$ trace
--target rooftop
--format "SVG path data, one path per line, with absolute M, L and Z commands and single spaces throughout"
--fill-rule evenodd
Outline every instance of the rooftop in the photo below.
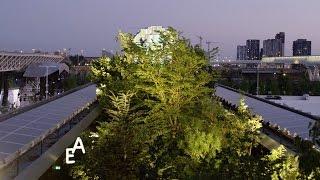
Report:
M 82 109 L 86 107 L 96 99 L 96 88 L 94 84 L 67 95 L 20 114 L 12 117 L 0 123 L 0 167 L 9 163 L 13 160 L 17 158 L 20 154 L 27 151 L 55 130 L 60 127 L 67 122 L 67 120 Z
M 308 113 L 315 116 L 319 116 L 320 118 L 320 109 L 319 111 L 320 103 L 320 96 L 306 96 L 308 97 L 302 96 L 281 96 L 281 100 L 271 100 L 271 101 L 276 103 L 279 104 L 299 110 L 303 112 Z
M 309 134 L 310 128 L 314 125 L 316 120 L 306 116 L 302 115 L 281 107 L 272 104 L 249 96 L 240 94 L 240 93 L 230 89 L 219 86 L 217 85 L 215 95 L 224 99 L 230 103 L 234 105 L 239 105 L 240 99 L 244 97 L 245 101 L 252 113 L 262 116 L 264 122 L 268 122 L 273 125 L 279 125 L 281 129 L 287 129 L 291 134 L 295 134 L 306 140 L 311 140 L 310 133 Z

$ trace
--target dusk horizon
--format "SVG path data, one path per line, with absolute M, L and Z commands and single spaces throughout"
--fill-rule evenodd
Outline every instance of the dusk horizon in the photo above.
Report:
M 0 10 L 0 180 L 44 180 L 61 179 L 65 180 L 162 179 L 211 179 L 216 180 L 243 179 L 298 180 L 320 178 L 320 38 L 318 17 L 320 4 L 319 0 L 162 0 L 14 0 L 2 0 Z
M 71 48 L 71 54 L 78 54 L 82 48 L 86 56 L 99 56 L 103 48 L 109 51 L 119 51 L 119 44 L 114 40 L 119 30 L 135 34 L 142 28 L 154 25 L 166 27 L 170 26 L 180 31 L 195 44 L 199 42 L 197 36 L 202 36 L 205 41 L 219 42 L 220 56 L 231 56 L 235 59 L 237 45 L 244 45 L 247 39 L 259 39 L 262 47 L 262 40 L 273 38 L 277 32 L 286 32 L 285 55 L 292 56 L 292 42 L 297 39 L 307 39 L 312 41 L 312 55 L 320 54 L 320 34 L 317 33 L 318 26 L 316 15 L 320 2 L 313 0 L 306 2 L 297 0 L 267 1 L 261 1 L 247 0 L 239 2 L 234 0 L 229 1 L 217 0 L 213 1 L 205 0 L 199 2 L 187 1 L 183 3 L 176 1 L 152 1 L 142 0 L 133 2 L 124 0 L 113 2 L 108 2 L 100 0 L 88 1 L 82 0 L 75 2 L 59 0 L 51 1 L 32 0 L 27 2 L 21 1 L 4 0 L 0 8 L 0 21 L 2 28 L 0 35 L 0 50 L 12 51 L 16 50 L 31 51 L 34 47 L 47 51 L 54 51 L 65 48 Z

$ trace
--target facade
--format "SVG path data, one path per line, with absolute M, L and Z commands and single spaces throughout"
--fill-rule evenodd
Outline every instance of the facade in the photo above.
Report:
M 238 46 L 237 47 L 237 60 L 246 60 L 247 56 L 247 49 L 245 45 L 240 45 Z
M 260 50 L 260 61 L 263 57 L 264 49 L 262 47 Z
M 276 34 L 275 39 L 281 40 L 281 44 L 282 42 L 280 52 L 279 54 L 279 57 L 283 57 L 284 56 L 285 46 L 285 32 L 278 32 L 280 33 Z
M 307 39 L 299 39 L 293 42 L 293 56 L 310 56 L 311 54 L 311 41 L 307 41 Z
M 282 57 L 284 56 L 285 42 L 285 33 L 283 32 L 277 33 L 274 39 L 268 39 L 263 41 L 263 57 Z
M 247 52 L 247 60 L 259 60 L 260 58 L 260 40 L 255 40 L 251 39 L 253 40 L 247 40 L 246 44 Z
M 263 57 L 279 57 L 283 56 L 283 44 L 281 40 L 282 39 L 268 39 L 263 41 Z

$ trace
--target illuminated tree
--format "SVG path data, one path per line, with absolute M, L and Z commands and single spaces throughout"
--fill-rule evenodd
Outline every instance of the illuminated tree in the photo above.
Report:
M 267 157 L 271 164 L 272 169 L 271 169 L 273 172 L 272 176 L 271 176 L 273 180 L 286 179 L 291 180 L 298 179 L 299 175 L 300 175 L 298 157 L 294 157 L 294 156 L 286 154 L 286 150 L 282 144 L 280 147 L 276 149 L 271 151 L 271 154 Z
M 213 79 L 205 53 L 198 48 L 193 46 L 174 29 L 170 28 L 166 31 L 159 32 L 161 38 L 149 46 L 141 46 L 133 41 L 133 35 L 120 32 L 118 38 L 123 50 L 120 55 L 110 58 L 104 57 L 92 64 L 92 78 L 98 88 L 97 92 L 99 101 L 104 111 L 101 122 L 89 137 L 88 133 L 84 135 L 85 142 L 91 145 L 86 155 L 81 157 L 80 163 L 71 170 L 74 178 L 131 179 L 198 179 L 209 178 L 213 179 L 221 177 L 239 179 L 260 179 L 275 174 L 281 177 L 295 177 L 297 168 L 295 158 L 287 159 L 281 156 L 283 161 L 273 161 L 272 156 L 268 159 L 262 155 L 253 155 L 253 149 L 257 148 L 257 141 L 261 125 L 261 117 L 252 115 L 245 104 L 245 100 L 241 100 L 237 111 L 230 111 L 223 108 L 212 96 L 213 90 L 209 85 Z

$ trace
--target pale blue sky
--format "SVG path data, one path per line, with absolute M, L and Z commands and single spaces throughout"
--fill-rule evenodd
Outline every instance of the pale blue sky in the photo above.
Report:
M 305 38 L 312 40 L 313 54 L 320 54 L 320 10 L 320 0 L 315 0 L 1 0 L 0 7 L 0 50 L 20 50 L 31 51 L 32 48 L 38 48 L 49 51 L 65 48 L 72 48 L 73 53 L 79 53 L 81 48 L 85 50 L 86 55 L 99 55 L 102 48 L 117 50 L 118 44 L 113 40 L 118 30 L 128 31 L 134 33 L 140 28 L 152 25 L 172 26 L 181 31 L 194 42 L 198 42 L 196 36 L 201 35 L 207 40 L 221 42 L 221 56 L 235 56 L 237 44 L 244 44 L 246 39 L 253 38 L 261 40 L 274 37 L 277 32 L 285 31 L 287 37 L 286 54 L 291 55 L 292 41 L 299 38 Z

